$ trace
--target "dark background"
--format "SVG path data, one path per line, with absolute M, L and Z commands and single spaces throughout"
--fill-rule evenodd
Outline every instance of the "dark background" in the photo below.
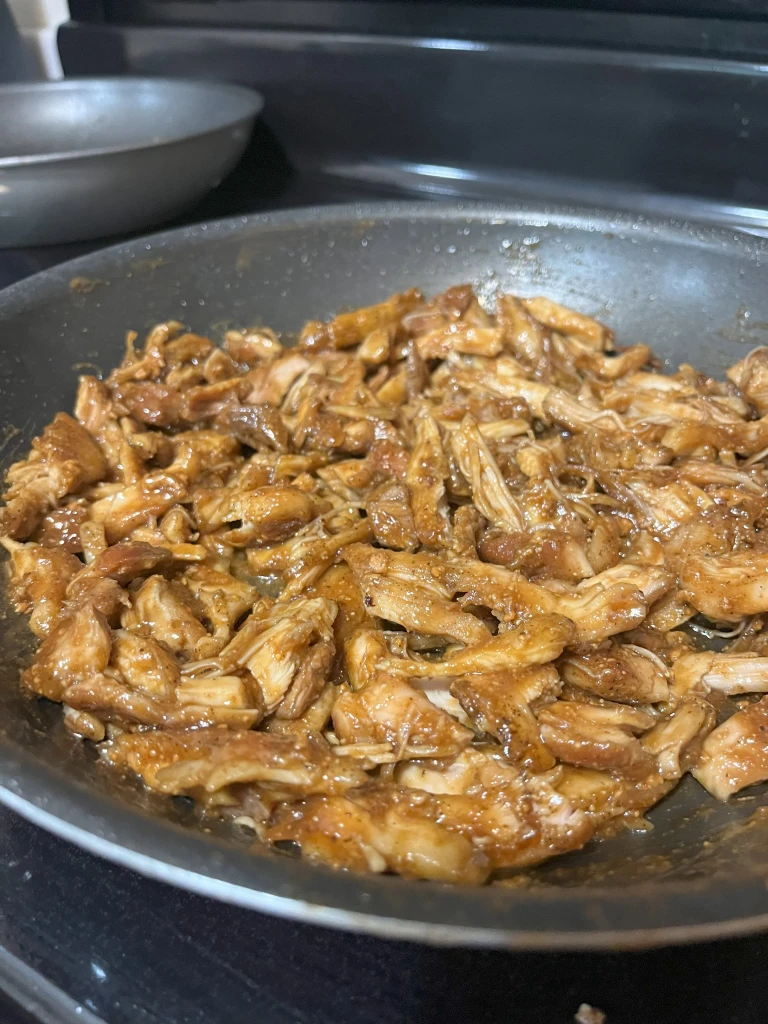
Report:
M 768 14 L 768 3 L 764 0 L 474 0 L 472 6 L 507 8 L 543 8 L 565 10 L 571 9 L 633 13 L 648 13 L 705 17 L 762 18 Z M 201 13 L 207 8 L 213 18 L 221 17 L 222 13 L 239 8 L 241 17 L 248 18 L 265 5 L 256 0 L 144 0 L 137 2 L 130 0 L 76 0 L 76 9 L 85 10 L 89 7 L 95 12 L 100 9 L 113 20 L 126 19 L 124 11 L 128 9 L 132 13 L 127 17 L 134 17 L 142 11 L 168 9 L 197 8 Z M 467 7 L 466 0 L 401 0 L 401 7 L 413 6 L 436 7 L 453 5 Z M 374 5 L 377 0 L 337 0 L 340 4 Z M 330 6 L 326 0 L 305 0 L 319 7 Z

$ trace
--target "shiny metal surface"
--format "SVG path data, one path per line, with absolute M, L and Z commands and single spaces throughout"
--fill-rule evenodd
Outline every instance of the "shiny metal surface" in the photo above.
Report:
M 121 26 L 181 27 L 206 26 L 237 31 L 245 27 L 299 31 L 316 30 L 337 34 L 405 35 L 447 39 L 497 40 L 573 45 L 592 45 L 717 56 L 764 55 L 768 50 L 768 31 L 763 0 L 597 0 L 564 0 L 555 7 L 545 0 L 522 5 L 491 0 L 463 3 L 452 2 L 404 3 L 400 0 L 366 0 L 366 4 L 341 0 L 200 0 L 194 4 L 186 0 L 70 0 L 71 17 L 77 25 L 97 22 Z
M 263 102 L 257 92 L 225 84 L 154 78 L 96 78 L 0 86 L 0 246 L 11 247 L 72 241 L 137 230 L 173 217 L 218 184 L 239 159 Z
M 765 61 L 697 56 L 691 39 L 673 41 L 669 25 L 660 32 L 675 52 L 665 52 L 658 37 L 640 42 L 631 32 L 643 16 L 630 14 L 616 34 L 600 35 L 593 11 L 529 11 L 516 5 L 505 10 L 516 26 L 506 42 L 486 36 L 484 24 L 469 38 L 440 34 L 440 8 L 471 30 L 476 17 L 496 20 L 495 9 L 457 4 L 409 4 L 421 13 L 421 28 L 411 35 L 394 2 L 387 25 L 377 21 L 372 3 L 340 3 L 350 14 L 334 31 L 227 28 L 201 25 L 203 17 L 239 17 L 248 4 L 148 3 L 158 12 L 199 20 L 196 27 L 131 24 L 127 15 L 117 23 L 117 0 L 112 23 L 70 24 L 59 33 L 62 60 L 68 74 L 173 74 L 230 79 L 257 87 L 266 99 L 264 120 L 301 173 L 324 173 L 350 185 L 410 189 L 502 203 L 545 196 L 558 202 L 644 211 L 657 216 L 680 215 L 730 225 L 768 227 L 768 178 L 764 172 L 767 136 L 768 68 Z M 599 47 L 587 50 L 585 37 L 569 32 L 568 13 L 588 22 Z M 525 44 L 517 26 L 548 15 L 538 28 L 540 45 Z M 722 21 L 716 33 L 702 30 L 702 40 L 725 42 L 735 23 Z M 768 23 L 753 22 L 745 36 L 754 41 Z M 305 0 L 306 14 L 326 8 L 323 0 Z M 361 32 L 361 19 L 370 17 L 376 28 Z M 385 88 L 387 116 L 380 116 Z
M 268 323 L 285 332 L 295 331 L 307 318 L 376 299 L 415 283 L 432 292 L 467 279 L 488 299 L 499 289 L 550 296 L 605 318 L 625 344 L 647 340 L 672 364 L 687 360 L 710 372 L 718 372 L 764 338 L 768 316 L 768 243 L 736 233 L 684 223 L 542 205 L 494 206 L 388 203 L 290 211 L 181 229 L 95 253 L 22 282 L 0 294 L 0 404 L 8 431 L 3 453 L 6 464 L 21 453 L 57 409 L 71 407 L 77 370 L 84 359 L 106 370 L 120 358 L 126 328 L 142 331 L 160 319 L 177 318 L 218 338 L 227 326 Z M 768 847 L 763 820 L 752 815 L 768 801 L 766 786 L 726 805 L 716 803 L 690 778 L 650 814 L 655 830 L 598 843 L 529 873 L 527 886 L 468 889 L 336 873 L 264 849 L 249 850 L 229 833 L 203 834 L 194 813 L 109 772 L 63 730 L 58 707 L 21 697 L 16 674 L 33 647 L 25 622 L 8 612 L 0 621 L 0 801 L 47 829 L 135 871 L 220 900 L 317 924 L 436 943 L 534 948 L 635 947 L 693 941 L 768 929 Z M 87 295 L 69 288 L 72 277 L 88 277 L 94 285 Z

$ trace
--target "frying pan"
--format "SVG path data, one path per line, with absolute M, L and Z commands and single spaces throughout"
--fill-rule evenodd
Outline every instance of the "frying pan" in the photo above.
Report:
M 215 187 L 236 164 L 246 146 L 255 118 L 264 104 L 259 93 L 226 83 L 171 79 L 126 77 L 77 79 L 0 85 L 0 247 L 42 245 L 134 232 L 171 219 Z
M 430 293 L 469 279 L 488 301 L 498 290 L 547 295 L 607 320 L 623 344 L 648 341 L 671 365 L 687 360 L 716 373 L 762 341 L 768 328 L 768 244 L 744 235 L 677 222 L 550 206 L 485 206 L 393 203 L 290 211 L 174 230 L 87 256 L 21 282 L 0 295 L 0 404 L 5 425 L 2 456 L 5 464 L 18 457 L 58 409 L 71 409 L 78 370 L 109 370 L 121 357 L 124 334 L 172 317 L 219 338 L 225 328 L 266 323 L 292 333 L 307 319 L 373 301 L 415 283 Z M 768 833 L 760 809 L 768 805 L 765 786 L 724 805 L 715 802 L 690 777 L 649 815 L 653 831 L 625 834 L 560 858 L 508 883 L 477 889 L 332 872 L 277 852 L 251 847 L 252 842 L 208 821 L 204 831 L 188 801 L 159 798 L 100 764 L 91 748 L 65 734 L 58 707 L 20 695 L 17 671 L 33 650 L 26 623 L 6 608 L 0 626 L 0 800 L 35 823 L 129 868 L 199 893 L 262 911 L 337 927 L 436 943 L 537 948 L 635 947 L 733 935 L 768 927 Z

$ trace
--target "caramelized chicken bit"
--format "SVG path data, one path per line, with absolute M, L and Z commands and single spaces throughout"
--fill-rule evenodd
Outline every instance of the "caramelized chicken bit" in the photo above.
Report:
M 349 348 L 361 342 L 373 331 L 397 323 L 423 299 L 421 293 L 415 288 L 404 293 L 391 296 L 387 301 L 336 316 L 330 323 L 309 322 L 301 333 L 300 344 L 309 350 L 328 348 L 344 349 Z
M 229 706 L 226 702 L 197 700 L 189 705 L 181 699 L 177 702 L 157 699 L 120 681 L 113 676 L 104 674 L 92 676 L 87 680 L 69 686 L 64 692 L 64 701 L 74 709 L 95 714 L 101 719 L 116 723 L 120 728 L 145 727 L 209 727 L 220 724 L 247 729 L 256 724 L 261 717 L 260 709 L 244 709 Z
M 196 492 L 194 503 L 195 516 L 206 525 L 206 531 L 227 526 L 231 527 L 222 534 L 222 540 L 234 546 L 246 546 L 250 544 L 267 544 L 280 541 L 292 536 L 328 507 L 296 486 L 280 484 L 248 490 L 201 489 Z
M 282 707 L 284 718 L 300 714 L 321 688 L 330 670 L 334 654 L 332 625 L 338 608 L 334 602 L 323 598 L 301 598 L 280 602 L 268 608 L 256 606 L 239 630 L 217 657 L 190 662 L 184 668 L 185 674 L 193 676 L 225 673 L 247 670 L 258 687 L 266 710 L 271 713 Z
M 93 577 L 111 578 L 124 586 L 136 578 L 150 574 L 162 568 L 172 560 L 168 550 L 145 543 L 137 542 L 135 543 L 116 543 L 99 554 L 82 573 L 80 578 Z
M 708 695 L 720 693 L 728 696 L 768 692 L 768 658 L 759 656 L 752 652 L 747 651 L 738 653 L 724 653 L 716 654 L 711 652 L 683 653 L 674 660 L 672 693 L 679 698 L 692 694 Z
M 768 553 L 753 551 L 742 551 L 710 557 L 703 555 L 694 555 L 687 560 L 681 571 L 682 596 L 695 608 L 710 618 L 722 621 L 736 621 L 743 616 L 768 611 Z
M 67 471 L 72 474 L 69 492 L 85 485 L 100 480 L 106 471 L 105 463 L 101 452 L 88 433 L 78 422 L 66 413 L 60 412 L 43 432 L 42 436 L 33 442 L 32 448 L 48 466 L 55 467 L 60 471 L 67 467 Z
M 366 607 L 374 614 L 386 620 L 398 623 L 408 630 L 445 637 L 470 645 L 486 640 L 491 636 L 488 629 L 476 615 L 462 611 L 459 605 L 428 588 L 384 576 L 371 574 L 360 578 L 360 585 Z
M 335 703 L 332 718 L 336 735 L 343 744 L 389 744 L 394 759 L 429 756 L 436 757 L 450 756 L 469 744 L 472 738 L 471 732 L 457 722 L 448 714 L 433 705 L 425 695 L 412 687 L 404 680 L 384 677 L 366 685 L 358 691 L 342 693 Z
M 559 665 L 560 672 L 564 680 L 596 696 L 623 703 L 654 704 L 669 699 L 669 670 L 659 658 L 643 648 L 625 644 L 618 644 L 605 649 L 582 654 L 572 653 L 562 659 Z
M 467 673 L 492 671 L 506 667 L 523 668 L 532 665 L 541 665 L 556 659 L 564 648 L 574 637 L 573 623 L 562 616 L 552 614 L 537 616 L 515 628 L 506 631 L 483 642 L 477 643 L 440 660 L 432 661 L 394 658 L 383 661 L 380 666 L 384 670 L 412 678 L 445 677 L 453 678 Z
M 334 755 L 333 750 L 319 735 L 312 733 L 301 736 L 281 735 L 215 726 L 204 730 L 171 730 L 161 733 L 122 734 L 106 753 L 111 763 L 127 765 L 139 774 L 150 787 L 169 794 L 182 794 L 202 788 L 210 794 L 236 783 L 257 783 L 268 792 L 305 794 L 316 793 L 335 795 L 367 781 L 367 776 L 352 760 Z
M 82 562 L 63 548 L 47 548 L 34 544 L 22 544 L 6 539 L 3 542 L 11 557 L 10 596 L 17 612 L 30 614 L 30 627 L 37 636 L 42 637 L 49 634 L 64 606 L 69 585 L 82 568 Z
M 234 625 L 256 604 L 258 593 L 255 588 L 243 580 L 236 578 L 229 573 L 219 571 L 206 565 L 198 564 L 187 569 L 181 579 L 204 610 L 203 617 L 213 634 L 210 640 L 202 639 L 195 650 L 202 656 L 215 656 L 231 641 Z M 204 643 L 205 649 L 200 649 Z
M 641 742 L 643 749 L 653 755 L 656 760 L 659 772 L 664 779 L 678 779 L 695 761 L 695 755 L 701 747 L 701 742 L 713 728 L 715 723 L 715 710 L 706 700 L 694 699 L 683 701 L 668 719 L 660 722 L 643 735 Z
M 522 768 L 534 772 L 546 771 L 555 766 L 555 759 L 541 740 L 540 729 L 531 706 L 554 700 L 560 693 L 561 683 L 556 670 L 551 666 L 541 667 L 465 676 L 451 684 L 451 693 L 457 698 L 479 732 L 493 736 L 500 742 L 507 758 Z
M 415 426 L 415 442 L 409 461 L 406 476 L 410 497 L 415 531 L 421 544 L 429 548 L 440 548 L 447 544 L 450 533 L 450 526 L 445 488 L 445 482 L 449 474 L 448 462 L 442 445 L 439 429 L 434 419 L 424 412 L 418 419 Z
M 266 450 L 287 451 L 289 446 L 289 437 L 287 429 L 277 409 L 265 403 L 251 405 L 226 405 L 217 416 L 215 421 L 218 429 L 229 434 L 245 445 L 258 451 Z
M 276 715 L 269 721 L 265 727 L 268 731 L 292 735 L 306 735 L 313 732 L 320 733 L 327 727 L 336 699 L 339 695 L 340 687 L 331 682 L 327 682 L 322 688 L 316 698 L 308 704 L 302 713 L 292 718 L 282 718 Z
M 6 504 L 0 511 L 0 533 L 18 539 L 26 539 L 39 524 L 45 514 L 56 507 L 63 497 L 77 492 L 86 485 L 98 481 L 105 475 L 107 467 L 101 451 L 89 433 L 74 418 L 60 411 L 39 438 L 34 439 L 29 458 L 11 466 L 7 473 L 8 489 L 3 496 Z
M 392 481 L 379 486 L 372 491 L 366 501 L 366 510 L 376 542 L 382 546 L 402 550 L 413 550 L 419 543 L 410 506 L 409 493 L 406 487 L 398 481 Z
M 529 314 L 542 324 L 567 337 L 572 336 L 600 351 L 612 350 L 614 335 L 612 331 L 594 319 L 557 303 L 545 297 L 536 297 L 522 301 L 524 306 Z
M 305 857 L 309 860 L 352 871 L 380 873 L 393 870 L 405 877 L 421 878 L 460 884 L 479 884 L 487 878 L 490 868 L 487 858 L 468 838 L 451 831 L 436 821 L 437 813 L 428 801 L 390 789 L 353 800 L 348 797 L 312 798 L 297 806 L 285 807 L 265 834 L 270 841 L 291 840 L 299 844 Z
M 612 329 L 549 298 L 499 295 L 492 310 L 462 283 L 428 299 L 414 288 L 365 307 L 307 323 L 292 350 L 267 328 L 226 331 L 223 348 L 173 321 L 155 326 L 143 341 L 129 331 L 123 361 L 107 378 L 81 377 L 73 417 L 61 411 L 7 473 L 0 541 L 8 553 L 9 597 L 41 642 L 21 681 L 32 693 L 62 703 L 65 728 L 97 745 L 104 760 L 135 773 L 160 794 L 192 796 L 206 812 L 253 820 L 261 843 L 295 842 L 306 858 L 346 869 L 474 885 L 580 847 L 615 820 L 639 817 L 690 772 L 719 800 L 768 778 L 768 696 L 768 662 L 768 348 L 754 349 L 717 381 L 686 365 L 665 376 L 645 343 L 615 349 Z
M 155 575 L 148 578 L 133 597 L 131 606 L 122 613 L 122 626 L 144 636 L 150 636 L 164 644 L 175 654 L 183 654 L 190 657 L 194 654 L 196 643 L 207 635 L 205 628 L 184 597 L 184 588 L 169 582 L 161 576 Z
M 454 457 L 463 475 L 467 480 L 474 505 L 488 521 L 500 529 L 514 532 L 523 529 L 524 523 L 522 512 L 510 490 L 492 453 L 477 424 L 471 416 L 467 416 L 459 429 L 452 436 L 451 440 Z
M 400 784 L 417 791 L 421 805 L 445 827 L 471 839 L 472 843 L 485 854 L 494 868 L 521 868 L 535 864 L 551 856 L 554 849 L 564 852 L 582 847 L 594 833 L 594 825 L 590 817 L 556 789 L 546 774 L 524 778 L 492 750 L 478 748 L 465 750 L 452 761 L 417 763 L 399 767 L 397 777 Z
M 768 698 L 764 698 L 736 713 L 711 733 L 704 742 L 699 759 L 692 772 L 696 779 L 717 799 L 725 800 L 745 787 L 768 780 Z
M 764 416 L 768 411 L 768 348 L 760 347 L 752 351 L 743 359 L 728 369 L 727 376 L 739 389 L 744 397 L 750 402 L 759 416 Z
M 156 698 L 167 698 L 173 695 L 180 680 L 180 671 L 179 666 L 171 651 L 150 636 L 141 636 L 126 630 L 119 630 L 114 633 L 111 663 L 127 683 L 135 689 L 142 690 Z
M 88 520 L 88 509 L 85 503 L 76 502 L 54 510 L 43 517 L 39 528 L 34 535 L 34 539 L 41 544 L 48 547 L 61 546 L 71 553 L 76 554 L 83 550 L 80 538 L 80 526 Z
M 85 604 L 70 615 L 59 622 L 42 643 L 31 666 L 22 673 L 22 681 L 34 692 L 51 700 L 61 701 L 68 686 L 104 672 L 109 662 L 112 644 L 112 633 L 104 615 L 95 609 L 92 604 Z

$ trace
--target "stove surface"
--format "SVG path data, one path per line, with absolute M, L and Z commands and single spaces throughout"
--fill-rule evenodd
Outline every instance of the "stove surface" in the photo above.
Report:
M 86 854 L 0 809 L 0 977 L 0 983 L 29 1009 L 14 1016 L 0 998 L 0 1020 L 5 1024 L 233 1024 L 252 1020 L 264 1024 L 444 1024 L 447 1020 L 481 1024 L 570 1024 L 580 1004 L 586 1002 L 607 1012 L 607 1024 L 763 1024 L 768 1006 L 764 982 L 768 938 L 751 938 L 695 947 L 630 954 L 553 954 L 439 949 L 346 934 L 271 918 L 213 902 L 146 879 Z
M 707 1020 L 708 1024 L 763 1024 L 768 1017 L 768 991 L 764 982 L 768 938 L 750 938 L 695 947 L 630 954 L 525 954 L 496 951 L 445 950 L 329 931 L 219 904 L 146 879 L 80 851 L 0 808 L 0 991 L 0 1024 L 236 1024 L 252 1020 L 264 1024 L 444 1024 L 447 1020 L 475 1024 L 570 1024 L 581 1002 L 603 1009 L 609 1024 L 680 1024 Z M 370 191 L 294 176 L 267 131 L 261 129 L 235 174 L 183 220 L 190 222 L 254 210 L 370 198 Z M 0 253 L 0 287 L 104 244 L 109 241 Z M 260 190 L 254 194 L 254 175 L 258 175 Z

